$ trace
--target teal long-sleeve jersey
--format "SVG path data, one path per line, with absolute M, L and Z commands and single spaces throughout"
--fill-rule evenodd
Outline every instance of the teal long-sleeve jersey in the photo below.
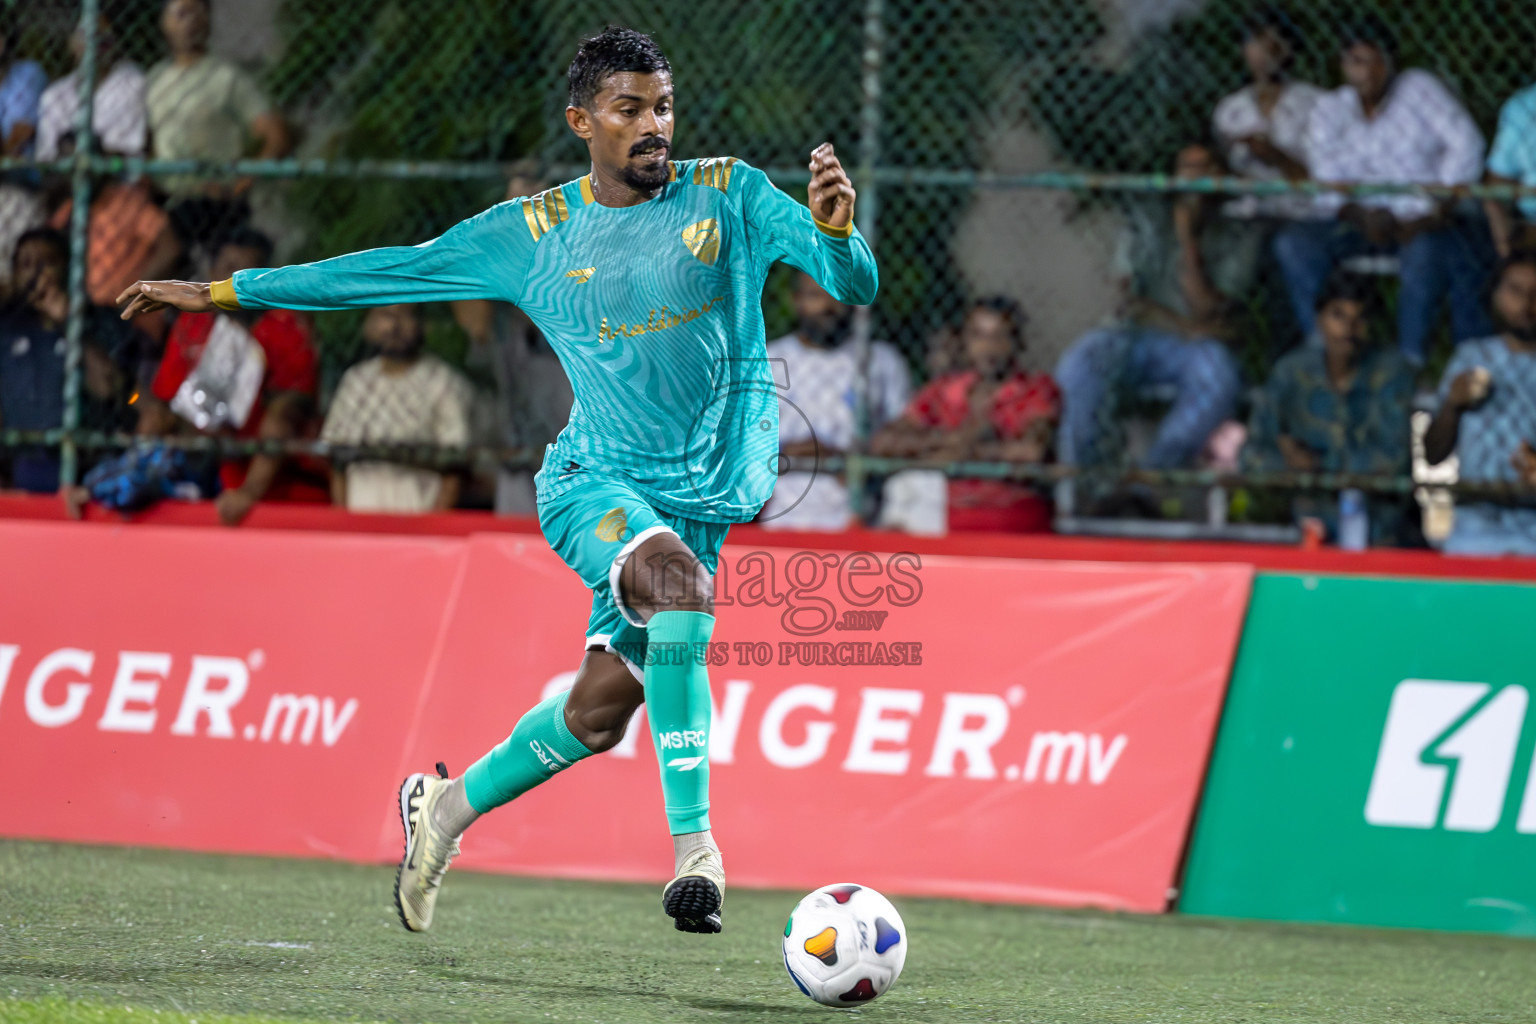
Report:
M 499 204 L 419 246 L 374 249 L 305 265 L 240 271 L 212 291 L 222 306 L 322 310 L 461 299 L 502 300 L 520 306 L 548 338 L 570 378 L 575 397 L 569 424 L 547 450 L 536 484 L 541 503 L 579 486 L 586 471 L 623 475 L 660 509 L 696 520 L 739 523 L 753 517 L 770 495 L 777 475 L 778 393 L 767 359 L 761 293 L 770 265 L 781 259 L 805 271 L 843 302 L 868 305 L 876 295 L 877 273 L 871 251 L 857 229 L 826 226 L 754 168 L 732 157 L 672 163 L 671 179 L 654 199 L 626 208 L 596 204 L 588 176 L 530 197 Z

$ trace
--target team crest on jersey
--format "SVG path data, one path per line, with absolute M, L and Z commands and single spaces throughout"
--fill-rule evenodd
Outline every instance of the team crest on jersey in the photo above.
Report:
M 599 522 L 594 532 L 599 539 L 608 542 L 617 541 L 625 532 L 627 528 L 627 514 L 621 506 L 612 510 L 605 514 Z
M 719 256 L 720 240 L 718 225 L 716 218 L 709 218 L 688 226 L 680 233 L 683 243 L 693 255 L 706 265 L 713 266 Z

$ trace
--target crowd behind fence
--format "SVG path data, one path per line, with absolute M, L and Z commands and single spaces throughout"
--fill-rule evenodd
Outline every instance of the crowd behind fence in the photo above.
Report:
M 496 5 L 470 0 L 331 5 L 313 0 L 22 0 L 4 9 L 0 88 L 0 484 L 127 508 L 168 497 L 213 497 L 234 522 L 257 500 L 337 501 L 356 508 L 486 507 L 531 512 L 531 470 L 563 421 L 570 390 L 552 350 L 518 310 L 486 303 L 360 313 L 113 317 L 116 294 L 141 276 L 220 280 L 233 271 L 429 239 L 479 209 L 583 175 L 585 151 L 565 126 L 565 67 L 579 39 L 615 22 L 652 32 L 671 57 L 679 97 L 675 158 L 732 155 L 764 168 L 781 188 L 803 195 L 810 148 L 831 140 L 859 187 L 858 222 L 880 261 L 881 295 L 870 309 L 847 310 L 784 267 L 772 275 L 763 303 L 784 392 L 782 483 L 764 518 L 779 526 L 832 529 L 859 521 L 921 531 L 978 528 L 1288 539 L 1322 533 L 1346 545 L 1442 543 L 1457 494 L 1466 550 L 1536 552 L 1536 511 L 1522 507 L 1536 473 L 1536 265 L 1520 261 L 1536 210 L 1536 8 L 1492 0 L 1081 3 L 1077 0 L 794 0 L 703 6 L 666 0 Z

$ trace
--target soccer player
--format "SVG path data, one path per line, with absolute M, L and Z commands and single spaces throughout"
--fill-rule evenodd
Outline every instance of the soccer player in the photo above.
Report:
M 805 271 L 842 302 L 867 305 L 876 296 L 877 276 L 872 254 L 852 222 L 856 194 L 829 143 L 816 148 L 810 159 L 809 210 L 774 187 L 762 172 L 730 157 L 673 162 L 674 105 L 670 64 L 654 40 L 634 30 L 612 28 L 582 42 L 569 70 L 568 126 L 590 149 L 591 173 L 540 194 L 499 204 L 420 246 L 375 249 L 306 265 L 244 271 L 214 283 L 138 282 L 120 297 L 125 318 L 169 306 L 185 310 L 274 308 L 320 310 L 465 299 L 503 300 L 520 306 L 552 342 L 577 396 L 568 425 L 545 455 L 537 480 L 539 520 L 549 544 L 593 592 L 584 657 L 572 688 L 539 704 L 462 776 L 413 774 L 399 790 L 406 845 L 395 888 L 402 923 L 415 932 L 429 928 L 440 883 L 469 824 L 575 763 L 618 744 L 634 711 L 644 702 L 660 767 L 666 817 L 675 845 L 675 878 L 664 887 L 663 907 L 680 931 L 719 932 L 725 873 L 708 818 L 708 747 L 712 708 L 703 652 L 714 630 L 712 577 L 728 526 L 752 519 L 772 492 L 777 468 L 778 398 L 766 357 L 761 292 L 769 267 L 780 258 Z

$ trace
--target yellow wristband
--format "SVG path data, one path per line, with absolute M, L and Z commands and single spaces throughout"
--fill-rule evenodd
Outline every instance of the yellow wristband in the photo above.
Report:
M 846 226 L 837 227 L 817 219 L 813 216 L 813 220 L 818 230 L 830 237 L 841 239 L 847 239 L 851 237 L 853 230 L 852 220 Z
M 231 278 L 210 283 L 210 296 L 214 304 L 221 309 L 228 310 L 237 310 L 241 307 Z

